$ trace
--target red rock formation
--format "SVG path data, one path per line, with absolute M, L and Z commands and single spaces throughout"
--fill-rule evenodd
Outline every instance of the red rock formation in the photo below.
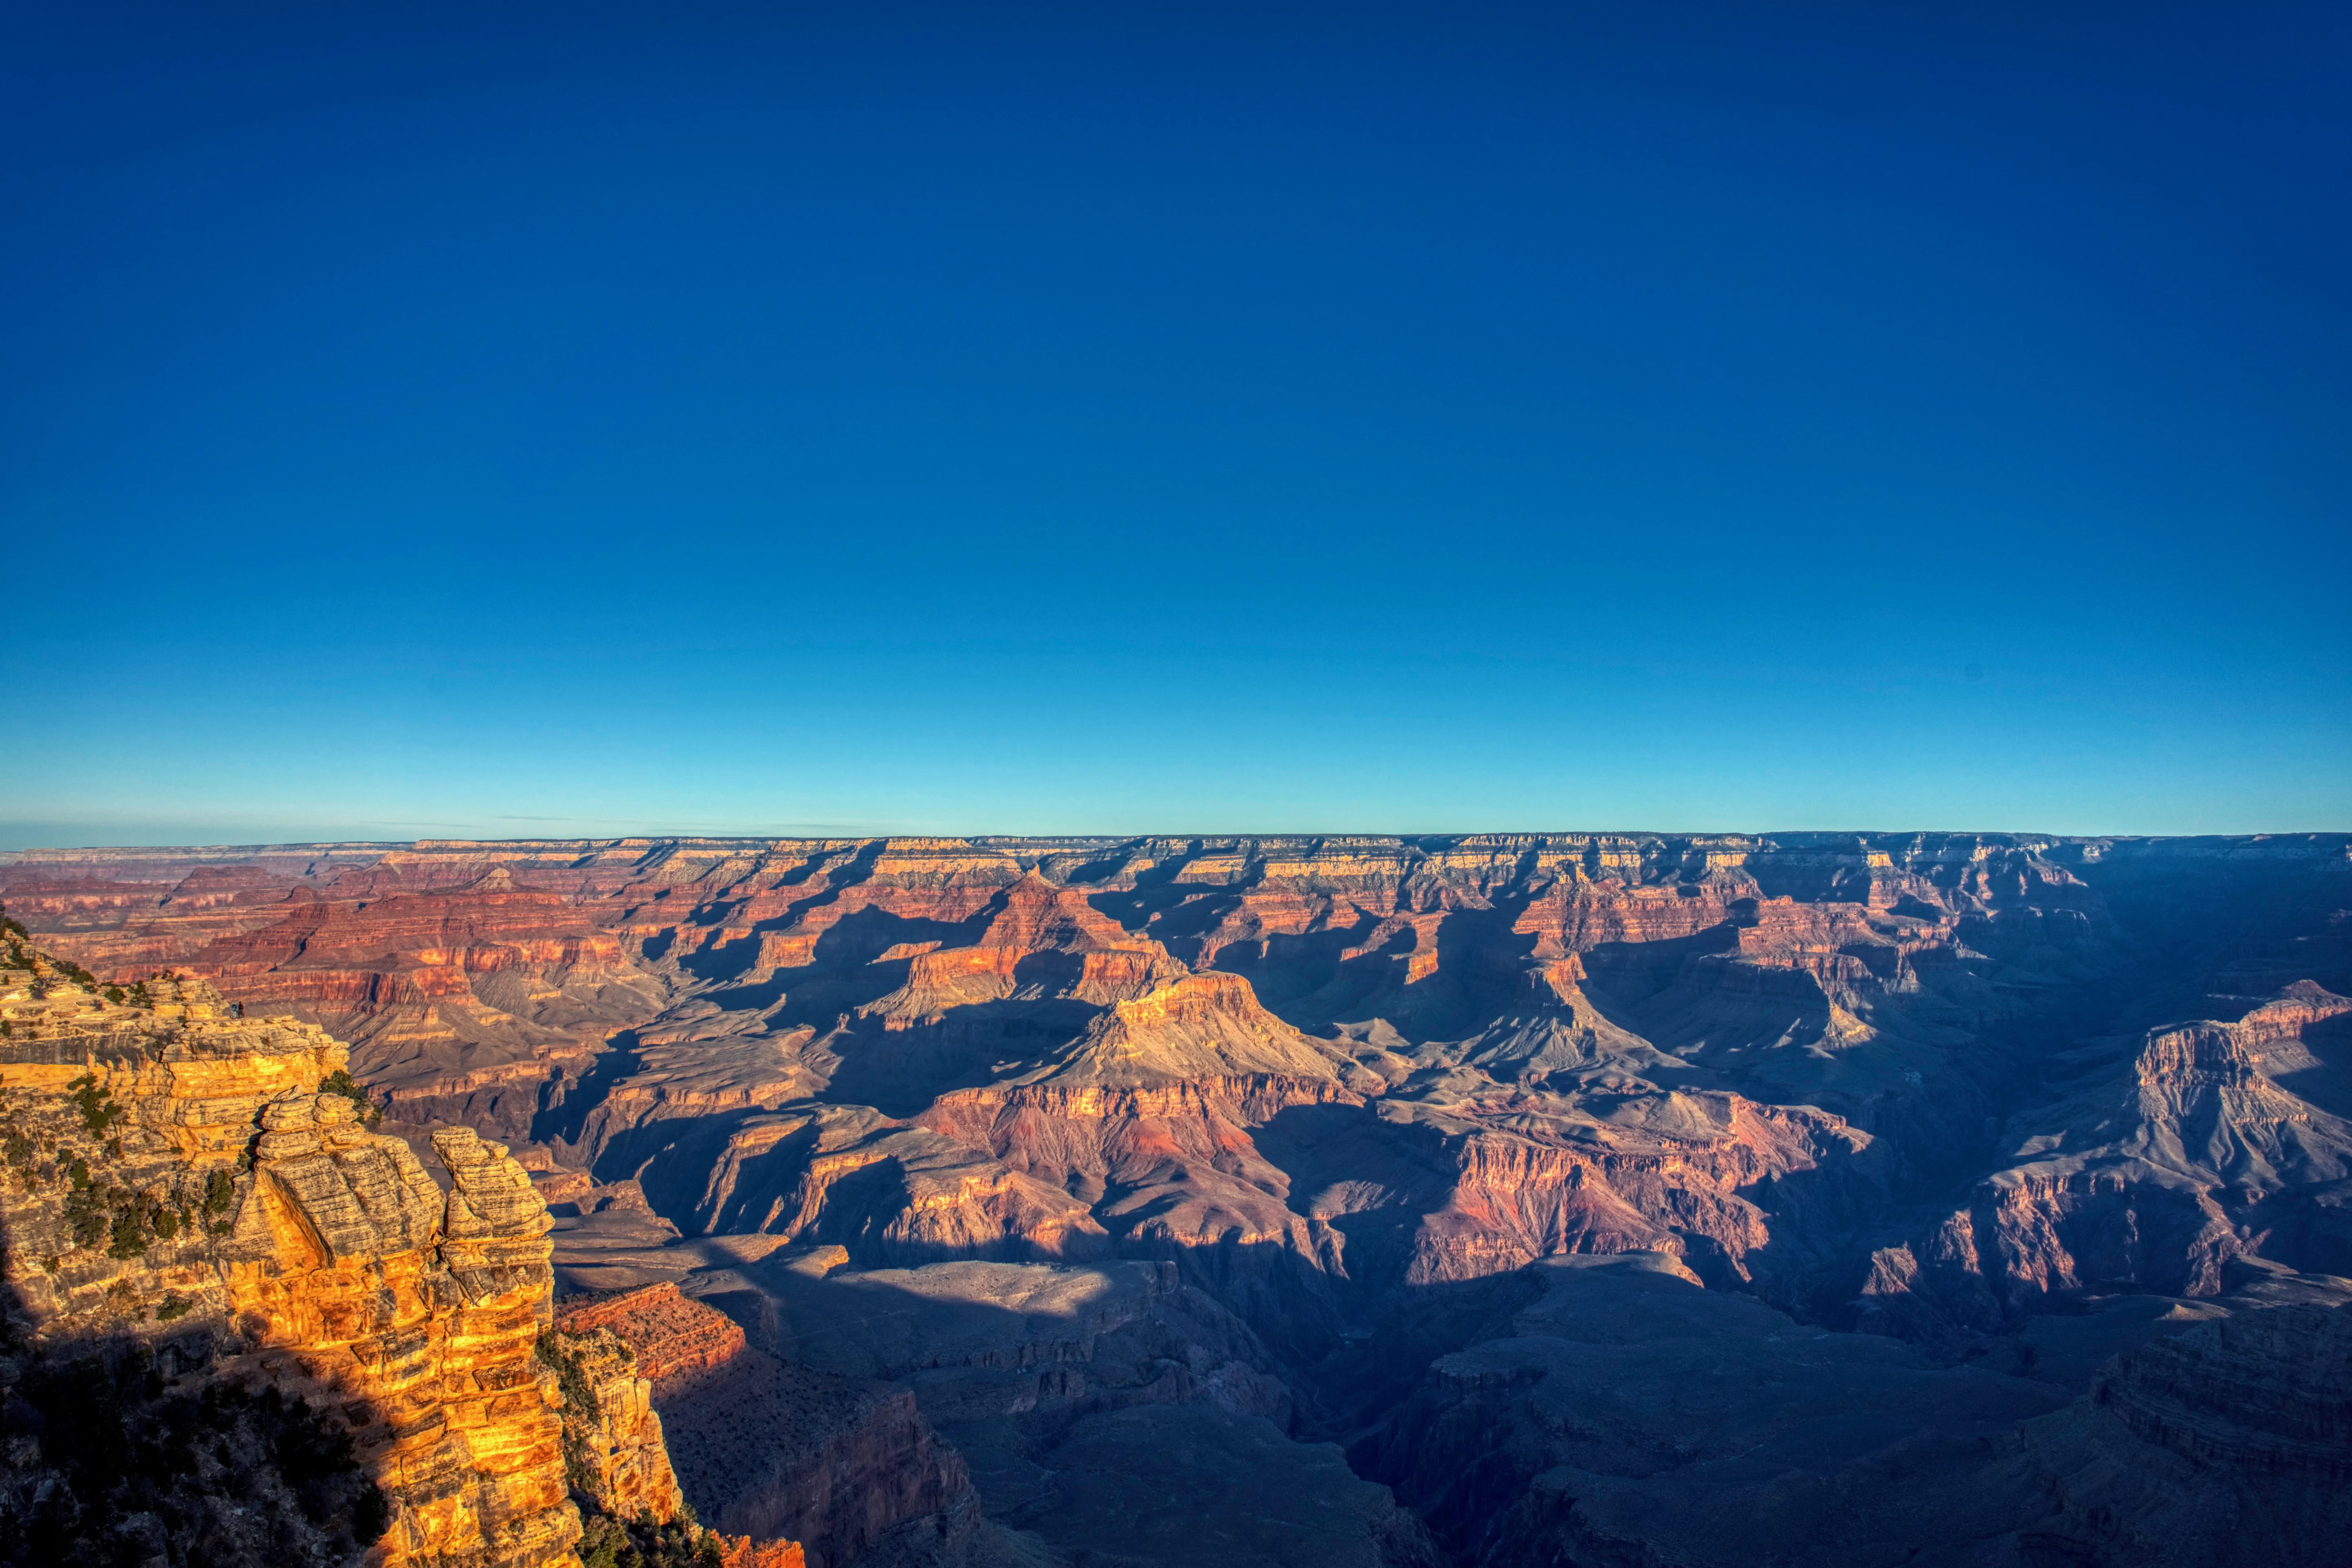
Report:
M 826 1109 L 749 1121 L 727 1140 L 695 1211 L 706 1229 L 763 1233 L 786 1238 L 848 1245 L 866 1264 L 908 1263 L 954 1257 L 1081 1258 L 1106 1251 L 1108 1237 L 1083 1203 L 1056 1186 L 1010 1169 L 974 1146 L 863 1110 Z
M 1149 1256 L 1249 1319 L 1282 1363 L 1325 1366 L 1361 1329 L 1417 1334 L 1419 1303 L 1484 1300 L 1530 1258 L 1641 1248 L 1672 1255 L 1709 1285 L 1744 1285 L 1803 1315 L 1886 1330 L 1959 1355 L 2038 1305 L 2108 1288 L 2225 1290 L 2253 1258 L 2352 1273 L 2352 1227 L 2333 1195 L 2352 1173 L 2339 996 L 2352 988 L 2352 866 L 2343 837 L 2165 844 L 1981 835 L 1561 836 L 445 844 L 268 858 L 146 855 L 0 865 L 0 891 L 93 962 L 168 952 L 359 1031 L 362 1068 L 415 1123 L 475 1114 L 539 1144 L 541 1186 L 599 1201 L 638 1192 L 688 1237 L 650 1223 L 621 1238 L 656 1263 L 737 1257 L 698 1231 L 840 1246 L 851 1268 Z M 722 1421 L 707 1389 L 689 1440 L 737 1521 L 810 1521 L 813 1562 L 950 1505 L 953 1467 L 877 1393 L 835 1424 L 811 1393 L 807 1452 L 731 1469 L 728 1421 L 787 1408 L 782 1372 L 759 1371 L 762 1394 Z M 754 1345 L 668 1384 L 766 1369 Z
M 240 921 L 206 950 L 230 983 L 310 988 L 313 1005 L 369 1009 L 362 1067 L 417 1119 L 477 1111 L 516 1132 L 544 1121 L 561 1159 L 637 1169 L 656 1205 L 680 1219 L 856 1243 L 861 1256 L 1067 1256 L 1094 1244 L 1163 1247 L 1175 1236 L 1275 1237 L 1304 1257 L 1340 1257 L 1310 1233 L 1376 1187 L 1412 1207 L 1410 1268 L 1437 1279 L 1549 1247 L 1678 1238 L 1736 1261 L 1806 1226 L 1801 1254 L 1818 1260 L 1857 1203 L 1887 1213 L 1986 1164 L 1986 1121 L 2022 1111 L 2038 1068 L 2000 1040 L 2066 1041 L 2070 987 L 2119 984 L 2126 942 L 2103 900 L 2156 876 L 2340 877 L 2342 846 L 2312 838 L 2166 847 L 1975 835 L 1657 836 L 1570 834 L 1423 838 L 446 842 L 225 860 L 152 852 L 0 868 L 91 943 L 138 941 L 140 888 Z M 2234 1125 L 2287 1128 L 2248 1172 L 2198 1199 L 2186 1181 L 2137 1205 L 2140 1254 L 2090 1238 L 2112 1208 L 2115 1173 L 2019 1162 L 1933 1235 L 1881 1248 L 1865 1300 L 1916 1295 L 1902 1278 L 1976 1279 L 1997 1322 L 2014 1296 L 2072 1289 L 2104 1269 L 2210 1279 L 2317 1164 L 2294 1146 L 2301 1111 L 2154 1064 L 2196 1106 L 2245 1103 Z M 1291 1174 L 1254 1149 L 1263 1125 L 1217 1085 L 1252 1078 L 1320 1084 L 1295 1104 L 1367 1097 L 1401 1112 L 1380 1124 L 1438 1161 L 1402 1188 L 1360 1178 L 1322 1211 L 1290 1210 Z M 1067 1116 L 1049 1083 L 1192 1084 L 1199 1111 Z M 2298 1209 L 2264 1234 L 2315 1258 L 2337 1245 L 2322 1215 Z M 1699 1104 L 1747 1106 L 1685 1139 L 1643 1142 Z M 276 934 L 244 924 L 274 887 L 316 902 L 279 906 Z M 2265 973 L 2319 951 L 2265 939 Z M 679 1126 L 718 1117 L 747 1119 L 706 1141 L 677 1138 Z M 871 1122 L 802 1105 L 817 1096 L 886 1112 Z M 1105 1195 L 1139 1174 L 1153 1217 Z M 625 1020 L 624 1055 L 586 1057 Z
M 723 1314 L 682 1296 L 674 1283 L 664 1283 L 581 1305 L 567 1306 L 557 1314 L 556 1326 L 566 1334 L 581 1337 L 609 1331 L 631 1350 L 637 1374 L 656 1384 L 722 1364 L 742 1352 L 746 1342 L 743 1329 Z
M 731 1536 L 711 1532 L 719 1547 L 722 1568 L 806 1568 L 803 1547 L 799 1542 L 781 1540 L 756 1541 L 751 1536 Z
M 1414 1283 L 1483 1277 L 1555 1255 L 1650 1250 L 1680 1253 L 1692 1242 L 1711 1246 L 1736 1276 L 1747 1278 L 1746 1258 L 1772 1238 L 1769 1215 L 1744 1194 L 1760 1183 L 1850 1154 L 1868 1139 L 1822 1113 L 1759 1105 L 1736 1096 L 1670 1096 L 1629 1123 L 1545 1129 L 1522 1113 L 1498 1128 L 1474 1104 L 1465 1116 L 1432 1118 L 1431 1125 L 1444 1134 L 1456 1171 L 1444 1205 L 1422 1221 L 1406 1278 Z
M 564 1451 L 573 1487 L 613 1520 L 669 1526 L 688 1511 L 669 1454 L 664 1423 L 654 1404 L 657 1390 L 675 1400 L 681 1388 L 744 1354 L 744 1335 L 730 1320 L 679 1295 L 674 1285 L 665 1285 L 567 1309 L 541 1345 L 541 1355 L 557 1368 L 564 1394 Z M 803 1546 L 795 1540 L 726 1534 L 693 1525 L 730 1568 L 805 1568 Z M 771 1435 L 751 1431 L 743 1439 L 757 1447 Z
M 0 890 L 20 919 L 63 942 L 63 950 L 106 979 L 129 983 L 159 970 L 174 968 L 214 942 L 283 921 L 298 890 L 315 891 L 347 868 L 366 866 L 383 856 L 383 847 L 322 845 L 245 854 L 232 860 L 222 851 L 125 849 L 90 852 L 17 851 L 0 870 Z
M 1054 889 L 1033 871 L 998 898 L 992 917 L 973 946 L 911 953 L 906 984 L 862 1010 L 884 1018 L 886 1027 L 903 1029 L 919 1022 L 937 1022 L 952 1009 L 1012 997 L 1026 984 L 1035 991 L 1101 1005 L 1139 995 L 1184 973 L 1157 942 L 1131 938 L 1120 926 L 1093 910 L 1079 889 Z
M 1007 1168 L 1048 1189 L 1105 1195 L 1096 1213 L 1111 1233 L 1153 1256 L 1182 1256 L 1196 1248 L 1271 1247 L 1313 1259 L 1335 1258 L 1333 1239 L 1318 1224 L 1286 1206 L 1287 1177 L 1259 1153 L 1249 1131 L 1291 1106 L 1351 1102 L 1355 1098 L 1330 1081 L 1237 1077 L 1148 1087 L 1057 1080 L 1002 1089 L 960 1091 L 943 1097 L 924 1117 L 924 1124 L 990 1154 Z

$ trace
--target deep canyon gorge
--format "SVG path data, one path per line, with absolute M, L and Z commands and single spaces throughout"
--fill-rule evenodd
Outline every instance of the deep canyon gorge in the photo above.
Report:
M 62 1440 L 58 1379 L 100 1377 L 166 1449 L 190 1420 L 204 1478 L 266 1469 L 267 1421 L 324 1424 L 348 1461 L 224 1510 L 161 1495 L 121 1505 L 125 1563 L 341 1560 L 536 1568 L 661 1530 L 735 1565 L 1146 1565 L 2326 1564 L 2352 1550 L 2352 835 L 2161 839 L 1929 833 L 426 842 L 0 852 L 10 967 L 0 971 L 11 1464 L 30 1478 Z M 38 1511 L 26 1479 L 0 1516 Z

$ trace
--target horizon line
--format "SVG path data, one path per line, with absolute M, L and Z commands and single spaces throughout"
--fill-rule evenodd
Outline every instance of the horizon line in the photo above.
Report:
M 1092 834 L 932 832 L 803 834 L 763 832 L 710 833 L 669 832 L 514 837 L 320 838 L 250 842 L 29 845 L 0 849 L 0 862 L 28 855 L 148 853 L 248 853 L 552 845 L 615 847 L 627 844 L 860 843 L 948 841 L 976 844 L 1065 843 L 1111 846 L 1155 839 L 1186 841 L 1348 840 L 1400 842 L 1553 837 L 1768 840 L 1828 837 L 1880 837 L 1908 836 L 2031 839 L 2053 843 L 2147 842 L 2205 839 L 2245 841 L 2341 837 L 2352 842 L 2352 829 L 2305 829 L 2234 833 L 2061 833 L 2006 828 L 1869 827 L 1749 829 L 1507 828 L 1406 832 L 1316 830 L 1154 831 Z

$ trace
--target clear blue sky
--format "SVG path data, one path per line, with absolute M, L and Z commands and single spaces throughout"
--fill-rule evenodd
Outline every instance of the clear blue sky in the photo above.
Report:
M 1048 831 L 1893 826 L 2162 832 L 2352 827 L 2352 13 L 2339 6 L 1634 4 L 1577 5 L 12 5 L 0 21 L 0 498 L 10 700 L 0 705 L 0 845 L 660 831 Z

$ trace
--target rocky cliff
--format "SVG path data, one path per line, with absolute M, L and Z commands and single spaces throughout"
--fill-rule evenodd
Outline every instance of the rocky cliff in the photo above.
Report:
M 608 1342 L 626 1356 L 656 1430 L 666 1419 L 685 1488 L 722 1531 L 740 1531 L 744 1540 L 785 1539 L 816 1568 L 837 1568 L 875 1552 L 883 1560 L 965 1557 L 978 1514 L 963 1468 L 901 1391 L 820 1373 L 751 1347 L 740 1323 L 666 1283 L 567 1305 L 558 1321 L 566 1345 L 583 1348 Z M 684 1500 L 671 1481 L 674 1500 L 653 1505 L 676 1512 Z
M 0 1050 L 11 1161 L 5 1211 L 12 1321 L 35 1352 L 58 1356 L 111 1344 L 179 1375 L 265 1387 L 324 1411 L 388 1505 L 373 1550 L 385 1563 L 467 1563 L 526 1568 L 568 1561 L 582 1527 L 565 1489 L 558 1434 L 531 1352 L 550 1298 L 546 1211 L 503 1148 L 457 1129 L 436 1136 L 446 1193 L 404 1142 L 366 1130 L 360 1100 L 320 1087 L 343 1073 L 348 1050 L 312 1026 L 229 1018 L 207 986 L 154 979 L 121 1005 L 83 989 L 33 954 L 0 1003 L 9 1033 Z M 341 1537 L 347 1548 L 366 1530 L 353 1518 Z
M 371 1131 L 374 1110 L 347 1075 L 348 1048 L 315 1026 L 284 1019 L 246 1019 L 205 983 L 159 975 L 103 993 L 16 939 L 0 973 L 0 1240 L 5 1241 L 11 1472 L 52 1478 L 0 1497 L 0 1539 L 18 1551 L 105 1536 L 162 1542 L 159 1563 L 245 1562 L 290 1551 L 380 1563 L 525 1568 L 574 1562 L 583 1525 L 566 1481 L 566 1447 L 603 1459 L 577 1479 L 593 1500 L 671 1518 L 678 1510 L 657 1423 L 588 1349 L 597 1408 L 577 1434 L 559 1415 L 562 1388 L 538 1352 L 552 1312 L 548 1209 L 505 1147 L 457 1127 L 432 1135 L 437 1179 L 403 1141 Z M 126 1435 L 152 1428 L 172 1495 L 89 1448 L 57 1394 L 85 1384 L 108 1390 Z M 278 1428 L 274 1444 L 253 1450 L 254 1409 Z

